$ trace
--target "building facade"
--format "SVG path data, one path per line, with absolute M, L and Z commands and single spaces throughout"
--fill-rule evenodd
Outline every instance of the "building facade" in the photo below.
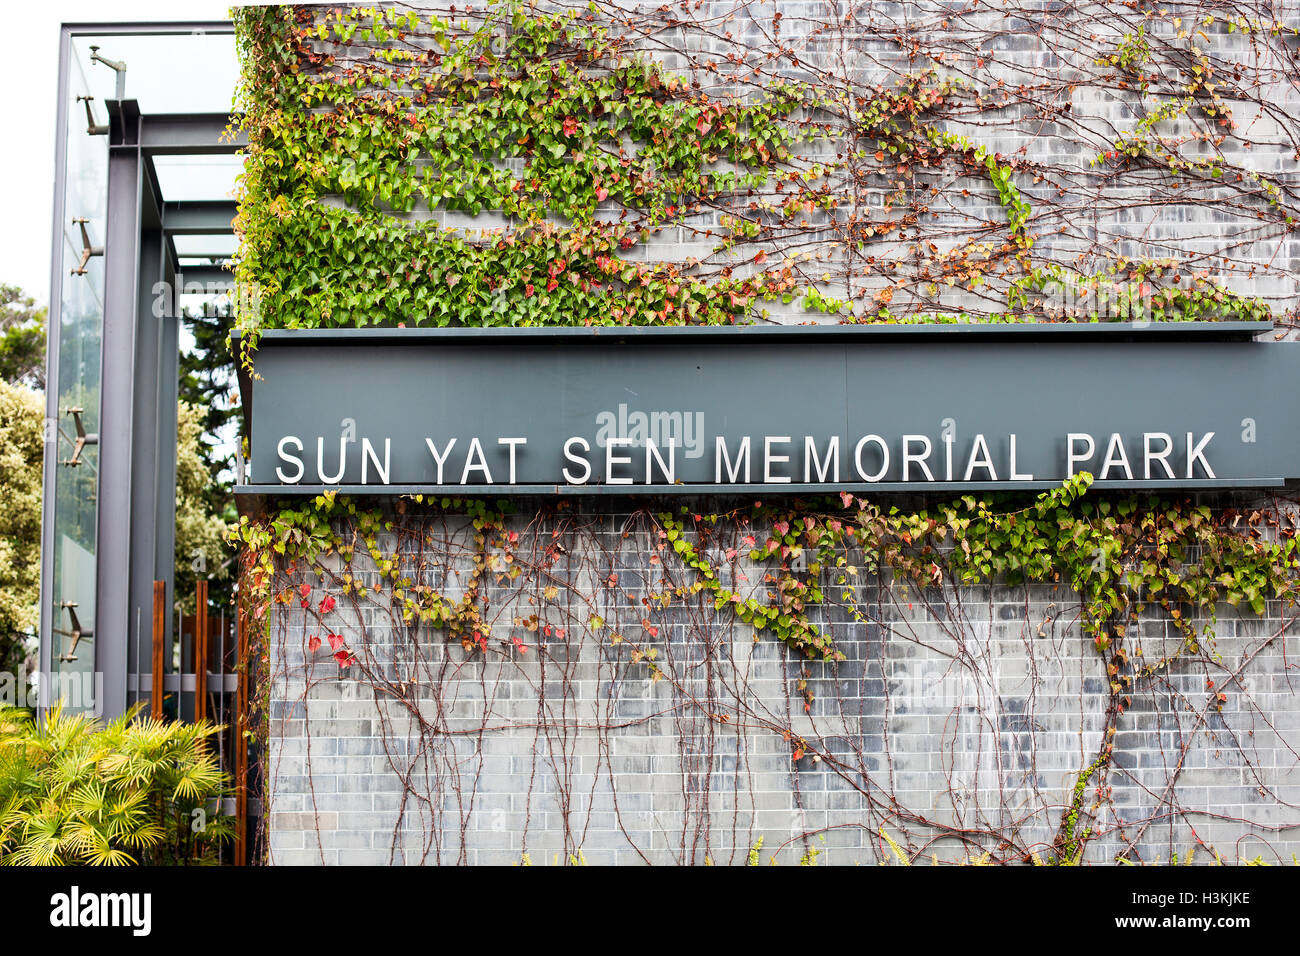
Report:
M 239 197 L 236 338 L 250 467 L 240 476 L 239 605 L 254 726 L 263 741 L 267 858 L 270 863 L 1074 863 L 1290 861 L 1300 840 L 1294 531 L 1293 332 L 1300 295 L 1300 104 L 1295 23 L 1279 5 L 1178 3 L 1147 12 L 1121 4 L 735 3 L 595 4 L 246 8 L 234 18 L 243 79 L 238 106 L 247 155 Z

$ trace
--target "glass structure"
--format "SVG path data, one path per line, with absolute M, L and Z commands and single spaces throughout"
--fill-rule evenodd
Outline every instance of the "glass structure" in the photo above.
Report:
M 41 650 L 42 703 L 61 701 L 68 710 L 113 716 L 144 696 L 150 661 L 154 581 L 166 586 L 166 638 L 172 638 L 177 363 L 182 337 L 175 295 L 158 289 L 229 288 L 235 183 L 242 161 L 226 131 L 238 74 L 233 33 L 228 23 L 64 26 L 61 33 L 56 148 L 42 549 Z

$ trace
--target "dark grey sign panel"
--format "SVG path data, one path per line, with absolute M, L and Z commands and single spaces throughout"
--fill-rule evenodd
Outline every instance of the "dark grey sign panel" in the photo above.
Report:
M 311 492 L 326 488 L 388 492 L 497 489 L 517 493 L 971 489 L 1052 487 L 1072 473 L 1090 471 L 1104 487 L 1169 489 L 1277 485 L 1300 476 L 1300 421 L 1293 412 L 1300 344 L 1255 341 L 1256 325 L 1168 328 L 1025 326 L 683 330 L 501 330 L 266 333 L 258 346 L 252 410 L 251 480 L 241 491 Z

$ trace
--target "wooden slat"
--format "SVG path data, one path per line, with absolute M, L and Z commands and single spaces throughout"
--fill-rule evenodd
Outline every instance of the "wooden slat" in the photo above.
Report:
M 193 651 L 193 663 L 195 678 L 194 717 L 196 722 L 205 721 L 208 716 L 208 697 L 207 688 L 209 624 L 208 609 L 208 581 L 199 579 L 196 584 L 196 610 L 194 626 Z
M 153 592 L 152 649 L 152 664 L 151 715 L 156 719 L 162 719 L 163 713 L 164 693 L 163 689 L 166 610 L 166 583 L 162 581 L 154 581 Z

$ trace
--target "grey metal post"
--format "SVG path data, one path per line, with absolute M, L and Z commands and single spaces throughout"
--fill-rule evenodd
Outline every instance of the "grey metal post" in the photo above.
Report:
M 96 561 L 96 670 L 103 674 L 103 700 L 97 702 L 106 720 L 120 715 L 126 708 L 128 642 L 133 630 L 130 589 L 131 549 L 133 408 L 141 228 L 142 159 L 138 143 L 138 120 L 125 123 L 122 132 L 125 142 L 109 146 L 103 338 L 101 373 L 101 413 Z
M 154 505 L 155 510 L 153 556 L 156 578 L 165 582 L 167 612 L 164 624 L 164 639 L 166 647 L 171 647 L 175 638 L 175 616 L 172 612 L 176 599 L 174 591 L 175 563 L 175 498 L 177 475 L 177 406 L 179 394 L 179 338 L 180 320 L 177 300 L 172 298 L 160 326 L 157 395 L 156 439 L 157 453 L 154 463 L 157 487 Z M 182 278 L 174 269 L 174 264 L 167 262 L 164 268 L 164 278 L 173 290 L 180 290 Z
M 162 277 L 163 237 L 160 230 L 147 228 L 141 236 L 134 386 L 135 391 L 133 440 L 131 449 L 133 481 L 131 490 L 130 609 L 128 652 L 128 697 L 132 703 L 140 690 L 133 679 L 141 672 L 141 661 L 150 657 L 140 649 L 151 646 L 152 584 L 157 572 L 153 545 L 157 516 L 156 497 L 160 490 L 156 468 L 160 447 L 157 425 L 159 412 L 157 384 L 163 323 L 167 320 L 154 314 L 153 286 Z

